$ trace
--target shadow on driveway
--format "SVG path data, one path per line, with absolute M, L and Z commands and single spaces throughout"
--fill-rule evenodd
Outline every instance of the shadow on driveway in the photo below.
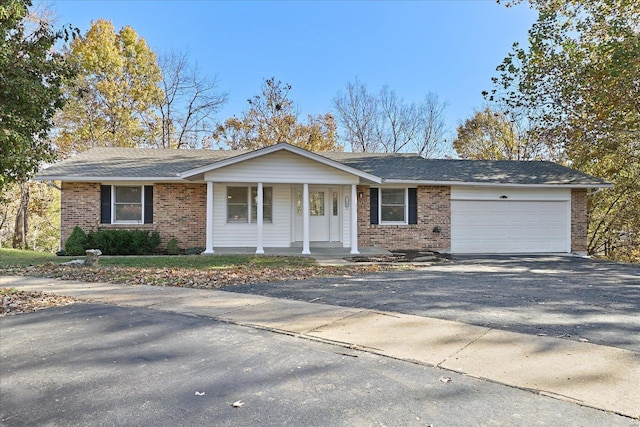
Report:
M 567 256 L 455 256 L 450 263 L 427 266 L 418 271 L 392 272 L 349 277 L 313 278 L 303 281 L 276 282 L 225 287 L 226 291 L 247 293 L 319 303 L 396 312 L 450 320 L 531 334 L 565 338 L 640 351 L 640 266 L 614 263 Z

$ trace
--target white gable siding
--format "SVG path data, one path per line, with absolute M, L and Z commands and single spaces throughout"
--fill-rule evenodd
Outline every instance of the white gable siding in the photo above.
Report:
M 214 229 L 213 233 L 214 247 L 255 247 L 257 242 L 257 225 L 253 223 L 227 223 L 227 195 L 226 184 L 214 183 Z M 263 223 L 263 246 L 268 247 L 289 247 L 291 240 L 291 187 L 287 185 L 270 185 L 273 189 L 273 223 Z M 235 184 L 241 186 L 246 184 Z M 234 184 L 227 184 L 233 187 Z
M 359 182 L 359 177 L 289 152 L 280 151 L 231 165 L 205 173 L 205 180 L 214 182 L 279 183 L 338 184 L 355 184 Z

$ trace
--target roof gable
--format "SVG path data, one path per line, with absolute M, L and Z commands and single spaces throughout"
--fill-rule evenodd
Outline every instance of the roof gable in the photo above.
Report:
M 281 151 L 286 151 L 319 163 L 376 183 L 382 183 L 382 178 L 357 168 L 352 167 L 318 154 L 291 145 L 286 143 L 278 143 L 278 144 L 262 148 L 254 151 L 244 152 L 235 156 L 207 165 L 182 172 L 179 176 L 185 179 L 189 179 L 195 176 L 199 176 L 205 173 L 242 162 Z

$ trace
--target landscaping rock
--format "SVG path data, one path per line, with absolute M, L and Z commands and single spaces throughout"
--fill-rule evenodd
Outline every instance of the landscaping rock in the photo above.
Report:
M 92 266 L 98 263 L 99 257 L 102 253 L 101 250 L 97 249 L 88 249 L 84 252 L 86 252 L 86 257 L 84 261 L 84 265 L 87 266 Z

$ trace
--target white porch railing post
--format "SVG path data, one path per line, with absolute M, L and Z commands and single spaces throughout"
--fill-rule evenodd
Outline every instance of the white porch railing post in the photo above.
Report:
M 350 254 L 359 254 L 358 245 L 357 215 L 357 191 L 356 184 L 352 184 L 351 189 L 351 228 L 351 235 L 350 239 L 351 243 L 351 247 Z
M 206 246 L 204 254 L 214 254 L 213 243 L 213 226 L 214 228 L 213 219 L 214 219 L 213 212 L 213 201 L 214 197 L 213 182 L 209 181 L 207 182 L 206 215 Z
M 303 208 L 302 216 L 303 214 L 303 247 L 302 254 L 310 254 L 309 235 L 310 210 L 309 203 L 309 187 L 306 182 L 303 186 L 302 202 Z
M 263 241 L 263 185 L 260 181 L 257 185 L 257 241 L 256 254 L 264 254 Z

